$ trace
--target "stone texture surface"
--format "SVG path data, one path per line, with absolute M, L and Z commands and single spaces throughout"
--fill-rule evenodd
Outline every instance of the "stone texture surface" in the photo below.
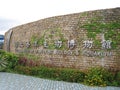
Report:
M 109 87 L 111 86 L 103 87 L 94 87 L 86 86 L 81 84 L 75 83 L 71 83 L 60 81 L 54 81 L 45 79 L 37 78 L 29 76 L 27 76 L 16 74 L 6 73 L 0 72 L 0 90 L 120 90 L 120 87 Z
M 98 22 L 105 23 L 116 22 L 120 22 L 120 8 L 112 8 L 114 9 L 109 9 L 101 10 L 91 11 L 80 13 L 71 14 L 67 15 L 59 16 L 43 19 L 42 19 L 38 21 L 26 24 L 16 27 L 13 28 L 6 32 L 5 37 L 4 49 L 7 50 L 7 46 L 9 42 L 9 41 L 7 38 L 8 35 L 9 37 L 10 30 L 12 30 L 13 31 L 10 39 L 10 43 L 9 48 L 10 52 L 17 53 L 18 53 L 18 51 L 24 49 L 25 50 L 26 50 L 25 46 L 25 43 L 31 41 L 32 36 L 36 36 L 40 38 L 43 36 L 49 41 L 52 41 L 49 43 L 53 43 L 52 39 L 53 40 L 59 39 L 59 33 L 56 33 L 56 30 L 62 34 L 65 40 L 64 45 L 65 45 L 65 49 L 61 51 L 63 52 L 64 50 L 69 51 L 69 47 L 68 49 L 67 46 L 67 40 L 69 40 L 74 39 L 76 42 L 76 47 L 72 50 L 70 50 L 67 55 L 65 54 L 60 54 L 62 52 L 58 52 L 60 53 L 58 54 L 54 54 L 56 49 L 52 50 L 54 51 L 49 51 L 49 49 L 45 49 L 41 44 L 39 47 L 35 48 L 31 47 L 33 49 L 30 51 L 28 51 L 32 54 L 40 56 L 40 60 L 41 64 L 54 66 L 59 67 L 65 67 L 74 68 L 78 69 L 83 70 L 93 67 L 97 66 L 101 66 L 106 68 L 112 71 L 119 71 L 120 69 L 120 59 L 119 50 L 117 54 L 115 53 L 117 52 L 112 51 L 111 50 L 112 54 L 111 56 L 105 56 L 104 58 L 100 57 L 89 57 L 85 55 L 82 54 L 84 50 L 82 47 L 83 47 L 83 41 L 88 39 L 89 40 L 87 37 L 87 31 L 80 27 L 90 20 L 94 18 L 102 17 L 102 19 L 98 20 Z M 17 42 L 22 43 L 24 44 L 24 47 L 16 49 L 17 46 L 16 45 Z M 48 37 L 52 31 L 57 34 L 58 36 L 55 36 L 51 39 Z M 46 52 L 42 53 L 37 53 L 41 51 L 38 50 L 48 50 L 46 54 Z M 100 40 L 101 38 L 101 34 L 97 35 L 97 39 Z M 73 55 L 69 54 L 72 52 L 77 53 L 78 51 L 79 55 L 75 54 L 76 55 L 71 54 Z M 93 50 L 97 50 L 97 48 L 93 48 Z M 120 29 L 118 29 L 118 32 L 120 32 Z M 17 49 L 18 49 L 20 50 L 17 51 Z M 89 49 L 86 50 L 89 51 Z M 60 32 L 59 30 L 60 28 Z

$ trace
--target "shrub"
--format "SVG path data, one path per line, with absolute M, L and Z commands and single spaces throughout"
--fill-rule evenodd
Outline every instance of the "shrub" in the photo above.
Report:
M 19 65 L 15 67 L 14 70 L 16 72 L 22 74 L 31 75 L 31 67 L 25 66 L 19 66 Z
M 69 82 L 73 82 L 82 83 L 93 86 L 120 86 L 120 72 L 116 73 L 118 74 L 113 74 L 106 70 L 102 68 L 92 68 L 86 72 L 87 74 L 84 73 L 78 70 L 61 68 L 53 68 L 42 66 L 37 67 L 33 67 L 27 66 L 19 65 L 15 67 L 14 70 L 16 72 L 22 74 L 30 75 L 35 76 L 42 78 L 52 79 L 56 80 L 60 80 Z
M 67 69 L 62 69 L 64 70 L 60 70 L 60 72 L 59 76 L 60 80 L 71 82 L 83 82 L 85 75 L 84 73 L 77 70 Z
M 59 80 L 71 82 L 83 82 L 85 74 L 84 73 L 77 70 L 67 69 L 53 68 L 43 67 L 45 66 L 36 67 L 22 66 L 16 66 L 15 69 L 16 72 L 23 74 L 35 76 L 43 78 L 47 78 L 57 80 Z
M 40 72 L 39 70 L 39 75 L 41 75 L 41 77 L 47 78 L 56 79 L 55 72 L 56 74 L 57 69 L 44 67 L 41 67 Z
M 114 79 L 114 75 L 111 74 L 113 73 L 111 73 L 106 70 L 102 68 L 91 68 L 87 73 L 87 75 L 85 77 L 84 83 L 88 85 L 95 86 L 105 86 L 111 83 Z
M 0 55 L 1 65 L 5 67 L 7 68 L 5 69 L 13 69 L 17 64 L 18 59 L 17 55 L 16 55 L 12 53 L 10 53 L 0 50 Z
M 117 72 L 116 76 L 116 80 L 120 81 L 120 72 Z
M 114 77 L 113 80 L 113 81 L 108 82 L 107 85 L 110 86 L 120 86 L 120 72 L 116 72 L 118 73 L 114 73 L 112 77 Z
M 0 71 L 2 71 L 6 68 L 8 63 L 7 62 L 4 57 L 3 59 L 1 55 L 0 56 Z
M 8 62 L 7 68 L 14 69 L 14 68 L 18 63 L 18 56 L 12 53 L 6 53 L 5 57 Z
M 113 84 L 111 85 L 116 86 L 120 86 L 120 71 L 118 72 L 117 72 L 115 76 L 115 80 Z

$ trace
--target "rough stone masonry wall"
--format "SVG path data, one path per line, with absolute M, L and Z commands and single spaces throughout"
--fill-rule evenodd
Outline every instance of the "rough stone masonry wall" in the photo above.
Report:
M 82 70 L 85 70 L 92 67 L 101 66 L 113 71 L 117 71 L 120 70 L 120 57 L 119 53 L 120 49 L 120 43 L 117 44 L 117 51 L 116 49 L 108 50 L 104 50 L 99 47 L 97 47 L 94 45 L 90 48 L 85 48 L 83 42 L 87 40 L 95 42 L 94 41 L 96 40 L 101 42 L 102 40 L 102 35 L 101 33 L 97 33 L 95 39 L 91 38 L 88 37 L 88 31 L 83 26 L 90 23 L 96 21 L 94 22 L 103 23 L 120 22 L 120 8 L 113 8 L 115 9 L 110 9 L 91 11 L 66 15 L 53 17 L 44 19 L 34 22 L 15 27 L 6 32 L 5 37 L 4 49 L 11 52 L 18 53 L 22 52 L 23 53 L 32 54 L 39 57 L 40 64 L 49 65 L 57 67 L 61 67 L 74 68 Z M 63 48 L 55 48 L 53 44 L 55 40 L 62 40 L 63 44 Z M 71 49 L 69 48 L 68 47 L 68 41 L 71 40 L 75 40 L 75 47 Z M 44 48 L 43 41 L 45 41 L 52 45 L 47 48 Z M 118 28 L 113 31 L 117 31 L 120 36 L 120 28 Z M 37 41 L 38 39 L 39 43 L 34 48 L 35 41 Z M 28 44 L 29 47 L 27 47 L 27 42 Z M 95 54 L 90 54 L 93 53 Z

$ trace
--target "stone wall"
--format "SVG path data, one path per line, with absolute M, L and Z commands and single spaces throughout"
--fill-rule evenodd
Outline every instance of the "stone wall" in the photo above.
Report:
M 32 54 L 39 58 L 40 64 L 49 65 L 57 67 L 61 67 L 74 68 L 82 70 L 85 70 L 92 67 L 101 66 L 113 71 L 115 71 L 120 70 L 120 41 L 119 36 L 120 38 L 120 8 L 113 8 L 115 9 L 110 9 L 91 11 L 85 12 L 66 15 L 53 17 L 44 19 L 34 22 L 15 27 L 6 32 L 5 37 L 4 49 L 11 52 L 18 53 L 23 53 Z

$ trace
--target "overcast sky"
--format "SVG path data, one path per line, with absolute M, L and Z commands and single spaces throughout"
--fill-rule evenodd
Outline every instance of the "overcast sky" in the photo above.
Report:
M 26 23 L 31 22 L 45 18 L 54 16 L 68 14 L 72 13 L 76 13 L 86 11 L 100 9 L 113 8 L 120 7 L 120 0 L 0 0 L 0 34 L 4 34 L 5 32 L 11 28 L 16 26 L 17 25 L 25 24 Z

